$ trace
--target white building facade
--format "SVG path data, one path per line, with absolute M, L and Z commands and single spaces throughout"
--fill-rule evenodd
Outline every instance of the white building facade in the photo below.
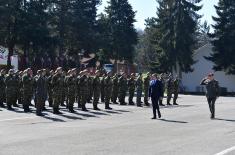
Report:
M 182 73 L 181 82 L 182 80 L 182 85 L 185 91 L 188 92 L 204 92 L 204 87 L 200 86 L 200 83 L 203 77 L 204 78 L 208 73 L 213 72 L 215 75 L 215 79 L 219 81 L 220 87 L 226 88 L 228 93 L 229 92 L 231 93 L 235 92 L 235 75 L 226 75 L 225 72 L 220 71 L 218 72 L 213 71 L 213 62 L 211 62 L 205 59 L 205 57 L 210 56 L 210 55 L 212 52 L 212 45 L 210 44 L 206 44 L 206 45 L 202 47 L 195 51 L 194 58 L 194 59 L 196 62 L 193 66 L 194 71 L 190 73 Z

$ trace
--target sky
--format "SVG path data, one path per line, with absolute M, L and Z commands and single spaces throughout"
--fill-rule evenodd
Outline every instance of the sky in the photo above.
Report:
M 156 17 L 156 12 L 157 4 L 156 0 L 129 0 L 130 3 L 133 7 L 134 11 L 137 11 L 136 18 L 137 22 L 135 23 L 135 27 L 138 29 L 144 29 L 145 27 L 145 19 L 147 19 L 149 17 Z M 202 21 L 208 21 L 209 24 L 213 24 L 212 16 L 216 16 L 216 14 L 214 6 L 215 5 L 217 4 L 219 0 L 202 0 L 201 4 L 203 5 L 202 11 L 201 9 L 199 12 L 199 14 L 203 15 Z M 104 10 L 105 6 L 107 6 L 107 1 L 109 0 L 102 0 L 102 4 L 99 8 L 98 12 L 100 13 L 101 12 Z

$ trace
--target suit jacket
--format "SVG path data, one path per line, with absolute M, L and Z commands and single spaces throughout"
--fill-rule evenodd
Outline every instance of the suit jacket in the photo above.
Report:
M 153 80 L 150 82 L 149 93 L 149 97 L 154 98 L 158 98 L 163 97 L 163 92 L 164 94 L 163 90 L 163 86 L 161 82 L 162 81 L 157 80 Z

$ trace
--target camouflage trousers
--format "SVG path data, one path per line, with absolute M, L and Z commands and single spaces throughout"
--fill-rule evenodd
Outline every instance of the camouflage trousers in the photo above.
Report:
M 112 98 L 112 102 L 115 103 L 116 103 L 118 96 L 118 89 L 113 89 L 112 93 L 112 97 L 110 98 Z
M 148 94 L 149 92 L 148 91 L 150 90 L 146 89 L 144 91 L 144 102 L 147 106 L 148 102 Z
M 62 92 L 58 92 L 60 91 L 56 92 L 58 91 L 54 92 L 53 97 L 53 108 L 56 110 L 60 109 L 59 108 L 59 106 L 63 98 L 62 97 Z
M 141 89 L 137 89 L 137 95 L 136 102 L 137 106 L 140 106 L 141 104 L 142 90 Z
M 32 95 L 27 93 L 23 93 L 23 108 L 26 110 L 28 110 L 31 103 Z
M 178 91 L 171 91 L 167 92 L 167 104 L 169 104 L 172 98 L 172 93 L 174 95 L 173 100 L 174 105 L 175 104 L 178 98 L 178 93 L 179 95 Z
M 93 107 L 96 108 L 97 108 L 97 106 L 99 102 L 100 95 L 100 91 L 96 90 L 94 90 L 93 97 Z
M 136 90 L 130 89 L 129 92 L 129 104 L 133 104 L 133 99 L 135 91 Z
M 13 90 L 7 90 L 6 93 L 6 102 L 8 107 L 12 107 L 11 106 L 16 104 L 17 100 L 17 92 L 16 92 Z

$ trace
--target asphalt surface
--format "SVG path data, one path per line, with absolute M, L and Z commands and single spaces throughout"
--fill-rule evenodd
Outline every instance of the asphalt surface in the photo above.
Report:
M 93 155 L 185 155 L 214 155 L 220 152 L 223 153 L 217 155 L 235 155 L 233 149 L 227 150 L 235 145 L 235 98 L 229 97 L 222 97 L 217 101 L 216 108 L 216 119 L 212 121 L 209 117 L 209 111 L 205 97 L 191 96 L 180 96 L 178 103 L 181 105 L 177 106 L 169 106 L 161 109 L 163 118 L 159 120 L 151 120 L 152 112 L 149 107 L 138 108 L 134 106 L 128 106 L 110 105 L 115 109 L 111 111 L 101 110 L 103 111 L 95 111 L 91 109 L 89 112 L 83 112 L 77 109 L 75 114 L 68 113 L 66 109 L 63 109 L 63 115 L 58 116 L 53 114 L 51 109 L 45 113 L 45 117 L 38 117 L 33 113 L 25 114 L 21 108 L 18 108 L 16 112 L 6 111 L 8 110 L 0 108 L 0 155 Z M 105 108 L 101 103 L 100 108 Z M 92 108 L 91 103 L 87 107 Z

